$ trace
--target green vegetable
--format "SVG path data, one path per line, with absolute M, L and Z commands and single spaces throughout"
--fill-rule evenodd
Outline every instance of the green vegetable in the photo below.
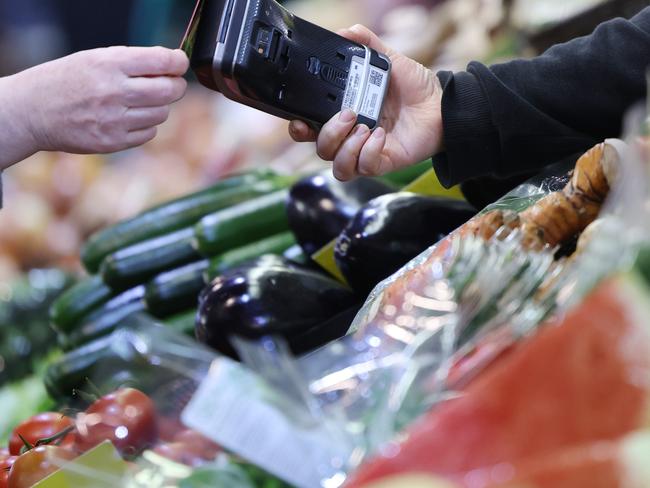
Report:
M 202 260 L 161 274 L 146 285 L 145 300 L 147 310 L 156 317 L 165 318 L 198 305 L 198 296 L 205 284 L 203 276 L 209 265 L 209 260 Z
M 406 167 L 406 168 L 384 175 L 380 179 L 399 186 L 403 187 L 414 181 L 426 172 L 432 169 L 431 160 L 427 161 L 424 161 L 418 164 Z
M 35 374 L 15 383 L 12 383 L 0 389 L 0 403 L 2 406 L 2 414 L 0 417 L 0 441 L 5 446 L 15 426 L 25 420 L 28 415 L 34 414 L 45 411 L 52 410 L 53 406 L 52 401 L 48 396 L 43 384 L 42 378 L 40 374 Z
M 215 277 L 220 275 L 225 271 L 233 267 L 265 254 L 281 254 L 286 250 L 295 244 L 295 238 L 291 232 L 284 232 L 232 250 L 222 254 L 210 260 L 210 264 L 206 274 L 206 282 L 210 281 Z
M 111 333 L 122 324 L 125 318 L 135 313 L 145 311 L 145 306 L 143 300 L 146 288 L 142 285 L 125 292 L 115 297 L 80 320 L 78 326 L 62 337 L 61 344 L 65 350 L 69 350 Z
M 100 276 L 92 276 L 81 281 L 70 288 L 59 297 L 52 305 L 50 309 L 50 319 L 53 325 L 58 331 L 63 333 L 70 332 L 78 323 L 83 317 L 102 304 L 109 300 L 112 294 L 111 290 L 102 280 Z
M 115 354 L 111 349 L 112 337 L 108 336 L 89 343 L 62 356 L 48 366 L 43 377 L 43 381 L 48 394 L 56 401 L 63 404 L 69 403 L 79 389 L 96 394 L 93 382 L 100 378 L 104 380 L 108 379 L 108 375 L 116 379 L 111 386 L 119 387 L 123 382 L 119 373 L 128 369 L 131 358 L 123 358 Z M 109 378 L 105 383 L 111 383 Z
M 287 186 L 292 182 L 294 178 L 278 176 L 271 177 L 265 172 L 234 177 L 220 182 L 205 190 L 172 201 L 150 209 L 132 218 L 100 231 L 91 236 L 83 248 L 81 254 L 82 261 L 90 272 L 96 272 L 106 256 L 129 245 L 171 232 L 194 224 L 203 216 L 210 213 Z
M 191 244 L 195 235 L 191 227 L 162 236 L 153 238 L 124 248 L 108 256 L 102 264 L 101 269 L 102 278 L 112 289 L 123 289 L 143 283 L 162 272 L 202 258 Z
M 204 255 L 213 256 L 262 238 L 288 230 L 288 223 L 285 208 L 285 204 L 288 193 L 285 189 L 228 208 L 203 217 L 195 227 L 196 245 L 199 251 Z
M 218 465 L 202 467 L 195 469 L 190 477 L 180 481 L 179 488 L 259 488 L 261 485 L 255 483 L 240 466 L 232 464 Z

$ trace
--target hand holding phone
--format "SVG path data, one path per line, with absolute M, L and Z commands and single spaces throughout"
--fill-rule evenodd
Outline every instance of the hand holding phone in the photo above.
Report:
M 316 141 L 318 155 L 325 160 L 333 162 L 333 173 L 339 180 L 348 180 L 358 175 L 371 176 L 383 174 L 427 160 L 442 149 L 443 134 L 442 111 L 442 87 L 436 74 L 422 65 L 385 45 L 373 32 L 360 24 L 337 32 L 351 40 L 370 47 L 389 56 L 392 66 L 390 88 L 385 98 L 382 113 L 381 126 L 372 132 L 358 123 L 355 114 L 344 111 L 327 122 L 319 131 L 315 131 L 302 121 L 294 120 L 289 124 L 289 133 L 296 142 L 307 142 Z
M 345 38 L 295 16 L 273 0 L 199 0 L 183 43 L 183 48 L 190 58 L 193 71 L 204 86 L 222 93 L 228 98 L 289 120 L 299 119 L 318 130 L 336 114 L 348 108 L 358 115 L 357 122 L 373 129 L 378 126 L 390 80 L 391 63 L 389 57 L 368 47 Z

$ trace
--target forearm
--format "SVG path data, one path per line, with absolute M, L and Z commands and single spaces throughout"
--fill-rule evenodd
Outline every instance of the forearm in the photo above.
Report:
M 650 9 L 646 9 L 631 21 L 619 19 L 603 24 L 591 35 L 555 47 L 533 60 L 519 60 L 489 67 L 472 62 L 464 74 L 439 73 L 444 89 L 442 108 L 446 154 L 434 157 L 434 165 L 447 184 L 454 184 L 469 178 L 490 174 L 504 176 L 545 166 L 574 153 L 584 151 L 600 139 L 620 136 L 623 115 L 628 108 L 645 94 L 645 69 L 650 59 Z
M 29 119 L 30 109 L 28 105 L 28 100 L 23 95 L 21 73 L 8 77 L 0 78 L 0 171 L 27 158 L 39 150 Z

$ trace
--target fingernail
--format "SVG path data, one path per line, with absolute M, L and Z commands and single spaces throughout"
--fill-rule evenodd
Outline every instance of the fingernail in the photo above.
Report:
M 366 134 L 369 130 L 369 128 L 365 125 L 361 124 L 356 127 L 354 131 L 354 135 L 360 136 Z
M 348 123 L 353 121 L 356 120 L 357 116 L 356 115 L 352 110 L 348 109 L 344 109 L 340 114 L 339 119 L 341 122 Z

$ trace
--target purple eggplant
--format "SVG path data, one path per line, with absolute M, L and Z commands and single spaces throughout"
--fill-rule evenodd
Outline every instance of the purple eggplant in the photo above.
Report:
M 286 261 L 279 257 L 264 256 L 257 260 L 228 271 L 214 280 L 201 293 L 196 325 L 196 335 L 199 341 L 230 357 L 239 358 L 231 339 L 237 337 L 253 340 L 266 336 L 278 336 L 286 340 L 294 354 L 302 354 L 344 335 L 349 328 L 353 316 L 360 307 L 357 296 L 347 288 L 323 274 Z
M 363 204 L 376 197 L 394 191 L 392 187 L 380 181 L 370 178 L 358 178 L 350 182 L 344 183 L 337 180 L 329 172 L 310 176 L 300 181 L 291 188 L 287 204 L 287 214 L 290 227 L 306 255 L 310 256 L 337 237 L 349 221 Z
M 406 192 L 381 196 L 369 202 L 361 208 L 338 238 L 335 251 L 336 263 L 348 282 L 356 292 L 365 295 L 378 283 L 398 270 L 412 259 L 474 216 L 477 211 L 466 202 L 445 198 L 429 197 Z

